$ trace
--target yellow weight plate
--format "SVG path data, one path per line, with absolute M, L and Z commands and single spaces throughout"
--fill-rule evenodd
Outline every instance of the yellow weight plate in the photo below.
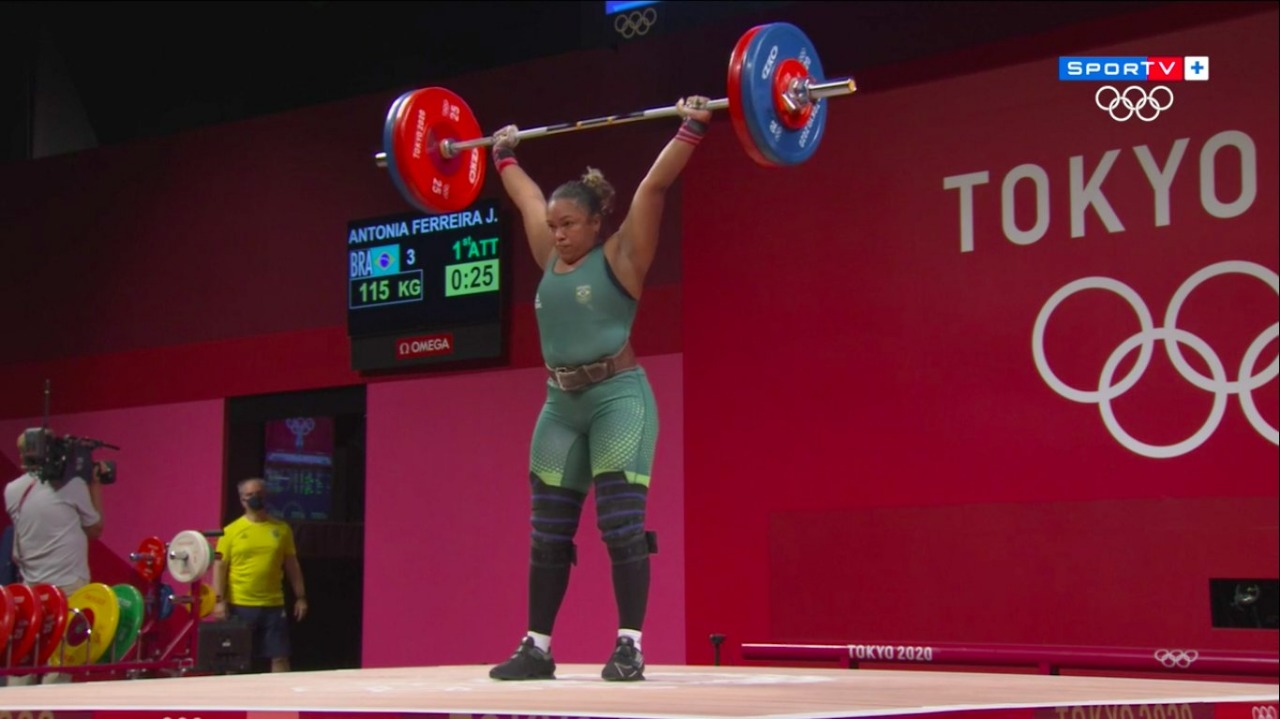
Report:
M 61 640 L 46 662 L 51 666 L 77 666 L 87 664 L 89 657 L 92 632 L 92 620 L 88 613 L 68 607 L 66 618 L 65 631 Z
M 211 614 L 216 604 L 216 595 L 210 584 L 200 584 L 199 611 L 199 618 L 205 618 Z
M 114 639 L 120 620 L 120 601 L 111 586 L 104 583 L 90 583 L 72 593 L 68 600 L 68 608 L 79 610 L 89 618 L 92 629 L 88 644 L 88 663 L 97 662 L 110 647 Z M 73 632 L 68 625 L 68 637 Z

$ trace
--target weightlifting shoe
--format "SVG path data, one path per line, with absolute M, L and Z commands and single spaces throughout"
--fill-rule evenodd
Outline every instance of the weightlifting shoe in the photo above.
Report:
M 639 681 L 644 679 L 644 662 L 642 652 L 636 647 L 633 638 L 623 636 L 618 638 L 614 651 L 608 662 L 602 670 L 602 678 L 607 681 Z
M 490 678 L 501 680 L 523 680 L 554 679 L 556 664 L 548 652 L 544 652 L 535 645 L 533 638 L 526 636 L 517 649 L 507 661 L 492 668 L 489 673 Z

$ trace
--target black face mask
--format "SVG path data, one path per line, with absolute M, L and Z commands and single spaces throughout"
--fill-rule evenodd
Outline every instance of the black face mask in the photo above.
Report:
M 246 505 L 251 509 L 255 511 L 262 510 L 265 506 L 265 501 L 261 495 L 251 495 L 246 501 Z

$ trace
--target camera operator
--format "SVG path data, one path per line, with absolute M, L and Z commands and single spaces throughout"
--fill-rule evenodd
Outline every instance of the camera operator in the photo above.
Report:
M 5 504 L 14 528 L 13 559 L 27 585 L 52 584 L 69 596 L 90 581 L 88 554 L 89 541 L 99 537 L 103 530 L 103 520 L 100 479 L 109 469 L 105 462 L 95 462 L 89 477 L 54 478 L 44 481 L 39 478 L 37 468 L 28 454 L 24 434 L 18 437 L 18 447 L 25 473 L 7 484 L 4 493 Z M 45 674 L 42 683 L 65 683 L 71 680 L 70 674 Z M 10 677 L 9 685 L 30 684 L 32 676 Z

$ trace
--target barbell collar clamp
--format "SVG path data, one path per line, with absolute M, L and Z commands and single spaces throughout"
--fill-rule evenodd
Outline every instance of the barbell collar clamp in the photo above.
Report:
M 799 113 L 807 106 L 827 97 L 851 94 L 856 91 L 856 83 L 852 78 L 848 78 L 814 84 L 809 76 L 792 80 L 787 90 L 783 95 L 783 100 L 790 112 Z

